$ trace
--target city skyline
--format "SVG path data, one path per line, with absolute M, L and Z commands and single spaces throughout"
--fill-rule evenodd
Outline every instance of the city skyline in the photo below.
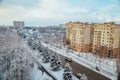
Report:
M 89 23 L 94 22 L 100 23 L 109 22 L 114 22 L 120 24 L 120 15 L 119 17 L 120 11 L 120 0 L 102 0 L 104 1 L 96 0 L 84 0 L 86 1 L 78 0 L 35 0 L 37 1 L 32 0 L 28 1 L 22 0 L 0 0 L 0 17 L 1 17 L 0 21 L 0 25 L 4 25 L 2 24 L 8 25 L 12 25 L 13 20 L 22 21 L 20 20 L 25 21 L 27 27 L 28 25 L 33 26 L 45 26 L 50 25 L 63 24 L 70 21 L 91 22 Z

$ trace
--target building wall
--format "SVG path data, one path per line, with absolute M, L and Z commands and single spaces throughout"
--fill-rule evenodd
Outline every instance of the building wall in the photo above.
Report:
M 118 56 L 117 52 L 118 54 L 120 51 L 119 52 L 120 46 L 120 26 L 116 26 L 116 28 L 114 30 L 114 36 L 113 49 L 113 57 L 114 57 Z
M 113 23 L 105 23 L 103 24 L 94 24 L 93 27 L 94 28 L 93 35 L 93 46 L 92 44 L 93 48 L 92 46 L 92 52 L 99 55 L 103 57 L 117 57 L 118 52 L 119 53 L 118 49 L 119 51 L 119 36 L 120 28 L 119 30 L 120 27 L 118 27 Z
M 91 25 L 87 24 L 87 23 L 73 22 L 74 23 L 71 22 L 69 23 L 67 23 L 66 30 L 66 42 L 71 45 L 69 46 L 74 50 L 82 52 L 90 52 L 90 47 L 91 49 L 90 45 L 91 47 L 91 35 L 90 37 L 91 29 Z
M 66 24 L 66 43 L 69 44 L 70 44 L 70 32 L 72 27 L 72 23 L 70 22 Z
M 93 30 L 92 29 L 91 25 L 89 24 L 85 25 L 88 27 L 85 28 L 84 35 L 84 50 L 85 48 L 84 52 L 90 52 L 91 51 L 92 41 L 92 36 L 91 35 Z

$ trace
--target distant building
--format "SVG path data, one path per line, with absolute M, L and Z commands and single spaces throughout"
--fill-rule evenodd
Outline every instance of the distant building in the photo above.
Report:
M 23 28 L 25 24 L 24 25 L 24 21 L 13 21 L 13 24 L 16 29 L 18 29 Z
M 39 27 L 39 32 L 42 33 L 56 33 L 61 32 L 65 33 L 65 28 L 63 24 L 58 25 L 60 26 L 49 26 L 43 27 Z

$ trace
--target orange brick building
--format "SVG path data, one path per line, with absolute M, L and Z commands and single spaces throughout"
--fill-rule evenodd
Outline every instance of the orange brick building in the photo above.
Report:
M 69 44 L 72 49 L 77 51 L 84 52 L 91 52 L 102 57 L 115 57 L 115 59 L 120 51 L 120 25 L 118 25 L 112 22 L 108 23 L 101 24 L 97 23 L 90 24 L 86 23 L 76 22 L 70 22 L 66 24 L 66 40 L 67 44 Z
M 93 39 L 92 52 L 95 54 L 97 54 L 103 57 L 117 57 L 118 52 L 119 54 L 120 42 L 120 26 L 111 22 L 110 23 L 98 24 L 99 23 L 93 24 L 92 23 L 93 31 Z

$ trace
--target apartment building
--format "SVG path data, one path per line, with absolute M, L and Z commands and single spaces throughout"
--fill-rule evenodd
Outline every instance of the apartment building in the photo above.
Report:
M 13 26 L 17 29 L 23 28 L 25 24 L 24 25 L 24 21 L 13 21 Z
M 109 23 L 99 24 L 97 23 L 91 24 L 93 28 L 93 34 L 92 32 L 93 36 L 93 39 L 92 52 L 97 55 L 99 55 L 103 57 L 117 57 L 118 52 L 119 54 L 120 40 L 120 26 L 115 24 L 111 22 Z
M 92 23 L 92 24 L 77 22 L 70 22 L 66 24 L 66 40 L 67 44 L 69 44 L 72 49 L 77 51 L 84 52 L 91 52 L 96 55 L 98 55 L 102 57 L 115 57 L 115 58 L 117 57 L 119 52 L 120 52 L 120 25 L 116 24 L 112 22 L 106 23 Z
M 70 22 L 66 24 L 66 42 L 69 46 L 70 42 L 70 33 L 72 30 L 73 25 L 72 22 Z
M 74 22 L 70 22 L 66 24 L 66 40 L 67 44 L 69 44 L 71 49 L 82 52 L 90 52 L 91 48 L 91 31 L 92 33 L 91 25 L 87 23 Z

